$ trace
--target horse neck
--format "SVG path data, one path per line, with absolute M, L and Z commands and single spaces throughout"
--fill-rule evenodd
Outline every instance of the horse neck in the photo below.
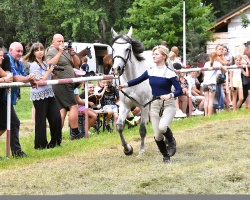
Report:
M 78 56 L 83 57 L 87 55 L 85 50 L 84 50 L 80 52 L 79 51 Z

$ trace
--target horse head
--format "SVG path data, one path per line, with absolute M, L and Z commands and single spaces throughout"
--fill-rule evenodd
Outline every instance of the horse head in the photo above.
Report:
M 86 48 L 82 50 L 78 53 L 77 54 L 77 55 L 80 59 L 85 56 L 88 56 L 91 60 L 92 56 L 91 51 L 90 49 L 92 48 L 87 46 Z
M 113 63 L 112 70 L 114 75 L 122 75 L 123 72 L 125 67 L 126 66 L 129 59 L 130 59 L 132 47 L 131 46 L 132 40 L 131 42 L 132 30 L 132 26 L 127 34 L 124 34 L 118 35 L 112 27 L 111 30 L 113 39 L 113 43 L 112 47 L 113 53 L 112 52 L 113 57 L 112 59 Z
M 92 56 L 91 51 L 90 49 L 92 48 L 87 46 L 86 49 L 86 54 L 91 60 Z
M 132 27 L 130 27 L 129 33 L 125 34 L 117 34 L 113 28 L 111 28 L 111 29 L 113 40 L 112 44 L 113 56 L 112 60 L 113 62 L 112 70 L 114 75 L 122 75 L 124 71 L 126 66 L 131 62 L 131 57 L 133 56 L 139 61 L 140 61 L 144 60 L 143 56 L 139 55 L 144 51 L 144 48 L 142 44 L 138 41 L 132 38 Z

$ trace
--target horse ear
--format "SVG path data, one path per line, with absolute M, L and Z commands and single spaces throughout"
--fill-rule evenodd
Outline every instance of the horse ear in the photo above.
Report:
M 127 36 L 131 38 L 132 34 L 132 27 L 131 25 L 129 32 L 128 31 Z
M 115 39 L 118 35 L 113 28 L 114 27 L 111 27 L 111 31 L 113 39 L 114 37 Z

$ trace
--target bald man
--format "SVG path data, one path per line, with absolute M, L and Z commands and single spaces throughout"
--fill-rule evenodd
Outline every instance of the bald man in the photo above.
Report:
M 58 65 L 59 66 L 64 67 L 64 71 L 57 71 L 58 79 L 62 79 L 73 78 L 75 77 L 73 68 L 79 68 L 79 64 L 80 62 L 78 56 L 75 55 L 74 49 L 66 50 L 64 44 L 64 37 L 60 34 L 55 34 L 52 41 L 52 45 L 47 49 L 46 56 L 48 64 Z M 53 85 L 53 90 L 60 108 L 60 110 L 62 121 L 62 127 L 64 126 L 64 122 L 68 111 L 69 111 L 69 118 L 68 116 L 70 126 L 72 130 L 70 137 L 72 140 L 79 139 L 83 137 L 83 133 L 78 130 L 78 106 L 75 98 L 74 91 L 74 83 L 68 83 L 66 84 Z

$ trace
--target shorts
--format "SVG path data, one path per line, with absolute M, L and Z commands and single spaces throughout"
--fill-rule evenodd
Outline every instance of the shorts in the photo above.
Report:
M 81 115 L 85 109 L 85 106 L 79 105 L 78 108 L 78 115 Z
M 238 88 L 243 88 L 242 84 L 242 80 L 235 80 L 237 81 L 233 81 L 233 87 Z
M 110 109 L 114 112 L 112 113 L 118 113 L 118 109 L 117 105 L 105 105 L 104 107 L 103 105 L 103 110 L 106 111 L 109 109 Z
M 211 92 L 211 93 L 216 91 L 216 85 L 215 84 L 212 84 L 208 85 L 203 85 L 203 92 Z

